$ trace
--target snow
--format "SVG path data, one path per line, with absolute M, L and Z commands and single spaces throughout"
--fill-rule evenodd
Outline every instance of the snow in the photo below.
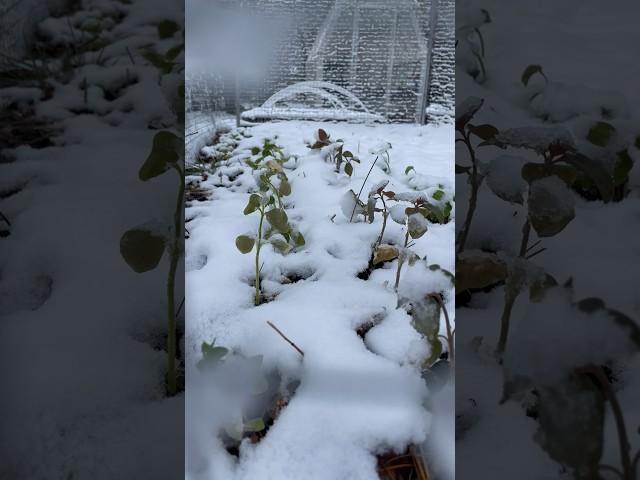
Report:
M 206 201 L 189 203 L 186 214 L 190 235 L 186 247 L 186 263 L 193 266 L 185 277 L 188 294 L 186 347 L 189 381 L 198 386 L 203 380 L 193 366 L 200 359 L 200 343 L 213 341 L 245 356 L 262 355 L 264 369 L 281 375 L 281 389 L 292 380 L 301 382 L 274 424 L 257 444 L 241 443 L 239 461 L 226 453 L 214 430 L 203 431 L 201 424 L 217 417 L 215 404 L 202 402 L 206 395 L 219 395 L 215 385 L 206 385 L 201 393 L 187 385 L 187 402 L 199 405 L 199 414 L 187 422 L 187 477 L 192 480 L 216 477 L 235 479 L 377 479 L 375 454 L 391 451 L 401 453 L 409 444 L 422 444 L 430 434 L 430 412 L 424 407 L 430 393 L 421 376 L 420 364 L 429 354 L 429 345 L 412 326 L 410 315 L 397 307 L 398 298 L 393 289 L 397 259 L 373 271 L 368 281 L 356 277 L 367 268 L 373 244 L 381 233 L 381 214 L 373 223 L 349 221 L 350 210 L 376 156 L 368 151 L 383 140 L 391 143 L 391 174 L 373 168 L 359 198 L 366 202 L 367 192 L 388 182 L 386 190 L 413 192 L 404 169 L 411 164 L 420 172 L 452 182 L 453 126 L 377 125 L 291 121 L 260 124 L 244 130 L 249 136 L 241 140 L 229 160 L 223 161 L 219 169 L 232 168 L 242 171 L 231 184 L 221 184 L 215 171 L 206 178 L 190 177 L 209 193 Z M 306 238 L 306 245 L 284 256 L 267 245 L 261 250 L 262 284 L 265 295 L 274 299 L 253 307 L 254 254 L 240 255 L 233 242 L 237 235 L 256 231 L 259 217 L 242 213 L 256 178 L 243 160 L 267 138 L 282 146 L 286 155 L 297 155 L 297 161 L 285 168 L 293 193 L 284 199 L 289 218 Z M 453 317 L 452 287 L 442 275 L 418 264 L 402 267 L 400 294 L 416 299 L 429 292 L 442 292 Z M 445 225 L 432 225 L 411 249 L 446 269 L 453 270 L 453 221 Z M 321 151 L 308 149 L 304 140 L 312 138 L 320 127 L 334 138 L 342 138 L 346 148 L 361 159 L 351 178 L 324 160 Z M 404 240 L 404 226 L 388 221 L 383 243 L 401 244 Z M 265 322 L 271 321 L 304 352 L 304 358 Z M 302 273 L 295 283 L 282 282 L 294 273 Z M 365 327 L 363 339 L 356 332 Z
M 610 307 L 638 322 L 640 307 L 637 290 L 640 279 L 636 265 L 640 260 L 635 231 L 640 212 L 636 164 L 630 173 L 629 193 L 619 201 L 606 203 L 581 197 L 556 177 L 525 184 L 518 171 L 524 162 L 544 163 L 542 152 L 556 139 L 591 157 L 612 173 L 617 152 L 626 148 L 635 161 L 639 152 L 630 139 L 637 135 L 639 95 L 633 79 L 639 72 L 633 57 L 618 46 L 639 39 L 634 21 L 621 16 L 632 1 L 605 9 L 595 0 L 527 4 L 466 1 L 457 5 L 458 26 L 478 27 L 484 36 L 486 78 L 471 79 L 470 71 L 477 66 L 469 41 L 462 38 L 457 48 L 456 90 L 458 111 L 485 102 L 470 123 L 475 125 L 490 124 L 501 130 L 497 140 L 509 144 L 503 149 L 485 145 L 476 149 L 482 183 L 464 255 L 495 251 L 513 267 L 513 257 L 518 255 L 529 202 L 542 194 L 541 211 L 573 219 L 557 235 L 541 238 L 532 229 L 528 245 L 542 241 L 528 252 L 537 254 L 525 262 L 552 276 L 560 285 L 548 291 L 541 302 L 535 303 L 524 283 L 511 312 L 511 326 L 503 364 L 497 362 L 495 352 L 505 300 L 505 285 L 496 285 L 489 290 L 475 292 L 458 305 L 456 365 L 456 457 L 461 458 L 456 473 L 462 478 L 473 478 L 479 472 L 491 478 L 549 479 L 574 477 L 570 466 L 558 464 L 541 445 L 540 424 L 528 410 L 537 401 L 531 390 L 557 389 L 566 393 L 563 399 L 569 417 L 572 409 L 578 411 L 586 405 L 565 388 L 569 370 L 589 364 L 605 364 L 614 369 L 612 385 L 623 410 L 632 452 L 637 452 L 640 445 L 636 431 L 640 420 L 637 346 L 629 344 L 629 333 L 616 327 L 610 316 L 601 311 L 593 314 L 582 313 L 573 303 L 589 297 L 600 298 Z M 618 434 L 609 402 L 605 404 L 604 440 L 601 464 L 620 466 Z M 596 121 L 604 121 L 616 128 L 606 148 L 591 144 L 585 137 Z M 467 174 L 456 176 L 457 229 L 468 208 L 470 193 Z M 540 65 L 545 75 L 533 74 L 525 87 L 520 78 L 527 65 Z M 456 149 L 457 164 L 469 165 L 469 155 L 462 143 Z M 512 397 L 504 398 L 506 380 L 510 383 Z M 571 435 L 566 444 L 584 440 L 578 435 Z M 536 272 L 527 269 L 526 284 Z M 561 286 L 571 280 L 572 292 Z

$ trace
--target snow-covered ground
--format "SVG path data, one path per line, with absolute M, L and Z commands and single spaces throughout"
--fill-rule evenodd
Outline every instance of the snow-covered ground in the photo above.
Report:
M 623 196 L 614 202 L 587 199 L 560 185 L 563 202 L 552 205 L 553 212 L 573 205 L 575 216 L 556 236 L 541 238 L 532 230 L 528 245 L 541 241 L 530 253 L 545 248 L 527 261 L 529 275 L 538 269 L 554 277 L 560 286 L 572 279 L 572 299 L 566 298 L 569 289 L 558 287 L 539 304 L 531 300 L 526 289 L 517 298 L 511 316 L 512 325 L 503 366 L 494 357 L 505 300 L 504 283 L 461 297 L 457 314 L 459 327 L 456 392 L 458 476 L 465 479 L 481 477 L 531 479 L 577 478 L 574 467 L 591 469 L 599 463 L 621 468 L 618 434 L 610 403 L 604 402 L 604 430 L 597 405 L 599 393 L 579 392 L 567 382 L 567 372 L 582 365 L 607 363 L 612 369 L 613 387 L 620 402 L 633 457 L 640 448 L 640 386 L 638 345 L 634 345 L 629 334 L 602 311 L 588 316 L 569 303 L 594 296 L 638 324 L 640 317 L 637 227 L 640 216 L 640 144 L 632 142 L 640 133 L 636 56 L 622 45 L 636 44 L 640 38 L 635 20 L 623 21 L 638 5 L 630 1 L 613 4 L 591 1 L 529 2 L 468 1 L 457 5 L 457 27 L 478 26 L 484 37 L 486 75 L 482 83 L 472 80 L 475 60 L 459 31 L 456 103 L 459 107 L 471 95 L 484 100 L 484 104 L 472 121 L 473 125 L 492 124 L 499 130 L 516 127 L 565 127 L 579 150 L 612 168 L 605 151 L 585 140 L 589 128 L 600 120 L 616 125 L 615 152 L 626 148 L 634 164 Z M 510 263 L 518 253 L 523 225 L 527 212 L 527 188 L 520 176 L 522 161 L 542 162 L 540 155 L 526 149 L 481 147 L 476 150 L 483 174 L 489 172 L 479 191 L 476 210 L 465 248 L 466 256 L 496 253 Z M 457 176 L 457 229 L 461 228 L 468 209 L 470 190 L 465 173 Z M 547 80 L 536 72 L 525 87 L 521 79 L 527 65 L 540 65 Z M 494 191 L 523 193 L 525 203 L 503 201 Z M 471 165 L 465 145 L 456 145 L 456 164 Z M 516 388 L 507 382 L 519 379 L 521 392 L 503 403 L 505 392 Z M 602 478 L 618 478 L 614 472 L 601 470 Z M 553 391 L 563 399 L 554 403 Z
M 445 444 L 450 460 L 425 458 L 432 468 L 452 469 L 453 433 L 445 421 L 439 421 L 440 438 L 429 437 L 434 422 L 429 409 L 445 407 L 434 401 L 421 375 L 421 366 L 431 353 L 430 344 L 415 330 L 406 302 L 398 309 L 400 299 L 418 300 L 428 293 L 442 293 L 453 322 L 453 284 L 442 270 L 426 267 L 435 264 L 451 272 L 454 266 L 454 217 L 446 224 L 428 223 L 428 231 L 410 248 L 427 261 L 403 266 L 397 294 L 394 290 L 397 260 L 387 262 L 367 273 L 373 247 L 381 231 L 382 220 L 380 212 L 373 223 L 364 222 L 360 214 L 352 224 L 345 212 L 352 204 L 344 196 L 351 189 L 365 200 L 372 187 L 388 181 L 385 190 L 430 194 L 440 190 L 445 196 L 439 201 L 453 203 L 453 126 L 377 125 L 287 121 L 266 123 L 233 132 L 232 150 L 205 175 L 186 178 L 202 196 L 187 203 L 186 281 L 187 435 L 187 475 L 191 480 L 208 478 L 281 480 L 314 479 L 378 479 L 376 455 L 391 452 L 402 453 L 410 445 Z M 257 175 L 246 163 L 264 144 L 265 138 L 282 147 L 289 160 L 283 165 L 292 193 L 283 199 L 289 220 L 306 241 L 284 255 L 267 243 L 260 254 L 262 290 L 267 302 L 254 306 L 255 251 L 242 255 L 235 246 L 237 235 L 256 235 L 260 215 L 243 213 L 251 192 L 255 192 Z M 262 356 L 262 372 L 275 379 L 275 396 L 287 402 L 264 437 L 253 443 L 247 434 L 239 447 L 239 458 L 226 452 L 223 432 L 230 419 L 242 415 L 246 396 L 230 397 L 223 373 L 197 369 L 203 341 L 230 349 L 219 368 L 240 375 L 234 366 L 243 358 Z M 342 139 L 345 147 L 361 160 L 350 177 L 323 159 L 321 151 L 306 147 L 316 142 L 318 128 L 326 130 L 332 140 Z M 403 245 L 406 228 L 388 218 L 383 244 Z M 380 157 L 365 182 L 376 153 L 389 142 L 390 171 L 383 171 L 384 162 Z M 267 324 L 269 320 L 302 351 L 304 357 Z M 214 156 L 220 145 L 203 149 Z M 445 325 L 442 318 L 439 332 L 444 335 Z M 443 398 L 452 400 L 452 389 Z M 263 417 L 264 406 L 256 414 Z
M 2 160 L 0 164 L 0 210 L 10 223 L 10 228 L 0 220 L 0 230 L 7 230 L 0 239 L 0 348 L 3 366 L 0 479 L 125 479 L 138 478 L 177 479 L 183 474 L 182 448 L 184 396 L 165 396 L 166 346 L 166 255 L 154 273 L 137 274 L 129 268 L 119 253 L 120 235 L 137 223 L 171 220 L 179 181 L 174 173 L 143 183 L 137 173 L 151 149 L 153 138 L 159 128 L 171 128 L 176 122 L 168 100 L 184 76 L 178 72 L 162 75 L 142 54 L 150 48 L 160 55 L 182 43 L 182 5 L 173 2 L 84 0 L 80 2 L 56 2 L 74 5 L 61 16 L 52 16 L 38 24 L 38 60 L 45 61 L 50 74 L 40 82 L 29 82 L 28 69 L 12 88 L 0 89 L 2 112 Z M 163 21 L 169 32 L 160 36 L 158 25 Z M 182 64 L 180 49 L 175 61 Z

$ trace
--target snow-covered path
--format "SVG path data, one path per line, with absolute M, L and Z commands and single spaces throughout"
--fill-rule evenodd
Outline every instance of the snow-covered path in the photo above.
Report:
M 434 292 L 443 292 L 449 311 L 453 311 L 452 284 L 442 272 L 428 269 L 425 262 L 453 271 L 454 219 L 445 225 L 433 224 L 411 249 L 428 261 L 403 267 L 398 294 L 393 290 L 397 259 L 373 270 L 367 280 L 357 276 L 368 268 L 372 246 L 380 233 L 382 220 L 350 223 L 341 210 L 341 198 L 351 189 L 358 192 L 376 155 L 371 152 L 385 142 L 390 142 L 390 173 L 383 172 L 380 159 L 368 178 L 361 197 L 365 198 L 371 187 L 386 179 L 394 192 L 443 190 L 446 200 L 453 202 L 453 126 L 321 124 L 310 122 L 278 122 L 247 128 L 232 156 L 199 184 L 208 194 L 208 201 L 188 203 L 185 217 L 190 236 L 186 245 L 187 331 L 186 350 L 189 385 L 187 389 L 187 459 L 190 478 L 269 479 L 377 479 L 375 455 L 386 451 L 402 452 L 410 444 L 421 444 L 429 433 L 430 415 L 423 405 L 428 393 L 419 367 L 430 354 L 429 343 L 413 328 L 410 314 L 398 306 L 398 297 L 415 298 Z M 201 342 L 214 342 L 246 357 L 262 355 L 264 369 L 281 375 L 281 390 L 293 379 L 299 386 L 264 438 L 257 445 L 245 440 L 241 445 L 239 463 L 226 453 L 212 426 L 224 420 L 228 408 L 201 399 L 216 398 L 215 386 L 193 366 L 200 358 Z M 289 219 L 304 236 L 307 243 L 284 256 L 267 244 L 261 252 L 263 294 L 271 301 L 253 306 L 254 252 L 244 255 L 237 251 L 234 238 L 257 230 L 258 216 L 242 214 L 250 194 L 256 186 L 252 170 L 243 162 L 267 137 L 284 148 L 285 153 L 298 158 L 284 165 L 293 193 L 284 200 Z M 307 149 L 319 127 L 325 129 L 333 139 L 341 138 L 346 148 L 361 159 L 351 178 L 323 160 L 317 150 Z M 389 219 L 383 242 L 398 245 L 404 241 L 403 227 Z M 305 352 L 303 358 L 265 322 L 271 321 Z

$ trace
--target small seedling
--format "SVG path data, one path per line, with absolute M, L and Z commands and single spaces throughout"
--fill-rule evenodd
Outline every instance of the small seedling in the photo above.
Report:
M 387 142 L 378 147 L 370 150 L 371 154 L 376 156 L 382 158 L 383 162 L 382 170 L 389 174 L 391 173 L 390 156 L 389 151 L 392 147 L 391 143 Z
M 311 149 L 321 150 L 325 157 L 325 160 L 335 164 L 335 171 L 339 172 L 342 165 L 344 162 L 344 172 L 350 177 L 354 174 L 354 169 L 353 162 L 360 163 L 360 160 L 354 156 L 352 152 L 344 149 L 344 142 L 340 139 L 331 142 L 328 132 L 320 128 L 317 133 L 317 138 L 315 143 L 307 146 Z

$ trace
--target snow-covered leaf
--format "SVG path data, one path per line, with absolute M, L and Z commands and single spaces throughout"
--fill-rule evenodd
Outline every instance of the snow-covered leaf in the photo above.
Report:
M 532 226 L 536 232 L 541 237 L 547 237 L 555 235 L 564 229 L 569 222 L 575 217 L 574 204 L 575 206 L 575 199 L 573 194 L 568 188 L 564 182 L 556 176 L 548 177 L 532 182 L 529 190 L 528 209 L 528 215 Z
M 377 246 L 374 253 L 373 264 L 376 265 L 380 263 L 392 260 L 398 257 L 400 253 L 399 249 L 394 246 L 386 244 L 382 244 Z
M 282 209 L 274 208 L 266 212 L 267 219 L 272 226 L 281 233 L 289 233 L 290 229 L 288 222 L 288 218 L 286 212 Z
M 407 218 L 405 212 L 406 207 L 400 204 L 397 204 L 392 206 L 389 212 L 392 220 L 401 225 L 405 225 Z
M 477 97 L 470 97 L 463 101 L 460 105 L 456 107 L 456 112 L 455 127 L 457 131 L 462 131 L 466 125 L 474 116 L 478 110 L 482 107 L 484 100 Z
M 530 79 L 535 73 L 539 73 L 543 75 L 543 71 L 541 66 L 539 65 L 534 64 L 532 65 L 528 65 L 523 72 L 521 79 L 523 85 L 527 86 L 528 83 Z
M 160 175 L 177 163 L 180 158 L 180 152 L 184 147 L 184 142 L 174 134 L 168 131 L 161 131 L 154 136 L 152 150 L 139 171 L 139 176 L 140 180 L 145 181 Z
M 410 236 L 414 239 L 417 239 L 423 236 L 426 232 L 428 228 L 428 223 L 426 219 L 423 215 L 419 214 L 412 214 L 408 216 L 408 220 L 407 224 Z
M 366 213 L 364 206 L 357 198 L 355 192 L 352 190 L 350 190 L 343 195 L 340 203 L 342 214 L 348 219 L 355 218 L 359 215 L 365 215 Z
M 487 184 L 491 191 L 500 198 L 508 202 L 522 204 L 523 200 L 523 196 L 526 185 L 522 178 L 522 170 L 524 162 L 521 158 L 509 155 L 501 155 L 491 160 L 486 178 Z

